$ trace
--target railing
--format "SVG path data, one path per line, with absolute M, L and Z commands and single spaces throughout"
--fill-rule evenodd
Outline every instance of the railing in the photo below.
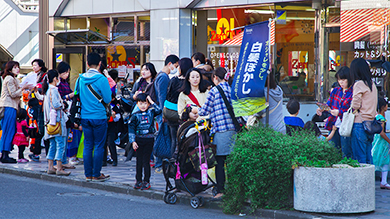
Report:
M 36 12 L 36 14 L 39 10 L 39 0 L 11 0 L 24 12 Z

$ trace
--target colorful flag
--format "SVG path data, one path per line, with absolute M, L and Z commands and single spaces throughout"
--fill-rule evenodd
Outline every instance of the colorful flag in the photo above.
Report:
M 268 74 L 269 66 L 269 21 L 249 25 L 245 27 L 243 39 L 236 71 L 234 77 L 232 89 L 232 102 L 234 110 L 236 116 L 245 116 L 252 115 L 266 108 L 267 107 L 264 92 L 265 82 Z

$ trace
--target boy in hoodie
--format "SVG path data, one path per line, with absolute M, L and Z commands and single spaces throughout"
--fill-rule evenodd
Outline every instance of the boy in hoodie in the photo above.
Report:
M 85 73 L 81 74 L 76 82 L 75 89 L 75 93 L 80 95 L 81 106 L 81 124 L 84 134 L 84 150 L 83 154 L 84 162 L 84 170 L 87 181 L 104 181 L 110 178 L 100 172 L 102 167 L 104 148 L 107 132 L 107 117 L 105 107 L 92 93 L 88 88 L 87 85 L 91 85 L 93 89 L 102 97 L 105 103 L 109 103 L 111 100 L 111 95 L 112 93 L 107 78 L 98 71 L 101 61 L 100 55 L 96 53 L 90 53 L 87 57 L 87 63 L 89 70 Z
M 304 123 L 302 119 L 296 116 L 299 114 L 300 106 L 299 102 L 298 101 L 294 99 L 290 99 L 287 104 L 287 109 L 290 114 L 290 116 L 286 116 L 284 117 L 284 121 L 286 125 L 286 133 L 291 136 L 293 131 L 298 131 L 304 128 Z
M 139 110 L 132 114 L 129 124 L 129 143 L 131 143 L 134 150 L 137 151 L 136 174 L 136 184 L 134 185 L 134 189 L 146 190 L 150 188 L 150 179 L 151 171 L 149 163 L 149 159 L 151 155 L 153 149 L 154 141 L 154 117 L 161 114 L 162 111 L 157 104 L 154 103 L 151 98 L 144 93 L 137 94 L 136 100 Z M 142 169 L 144 172 L 144 179 L 142 182 Z M 154 107 L 149 108 L 150 104 Z

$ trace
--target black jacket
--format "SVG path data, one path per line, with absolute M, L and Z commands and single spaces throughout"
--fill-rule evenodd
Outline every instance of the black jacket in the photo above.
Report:
M 136 136 L 139 137 L 154 137 L 154 131 L 155 133 L 154 124 L 154 117 L 162 113 L 162 111 L 158 105 L 157 104 L 153 104 L 148 110 L 144 112 L 138 111 L 133 114 L 130 119 L 129 126 L 129 143 L 133 143 L 135 140 Z

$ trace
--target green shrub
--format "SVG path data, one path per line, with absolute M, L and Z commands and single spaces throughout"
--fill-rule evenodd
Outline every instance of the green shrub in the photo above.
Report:
M 341 161 L 341 152 L 324 140 L 320 140 L 312 134 L 303 131 L 295 133 L 293 136 L 284 135 L 268 127 L 261 126 L 252 128 L 246 132 L 240 133 L 235 145 L 234 150 L 227 160 L 227 181 L 225 194 L 223 199 L 224 203 L 224 212 L 232 214 L 240 212 L 246 202 L 249 201 L 253 212 L 256 208 L 266 208 L 275 209 L 288 208 L 292 207 L 293 188 L 293 166 L 294 162 L 305 157 L 306 160 L 313 161 L 319 161 L 323 165 L 330 165 Z

